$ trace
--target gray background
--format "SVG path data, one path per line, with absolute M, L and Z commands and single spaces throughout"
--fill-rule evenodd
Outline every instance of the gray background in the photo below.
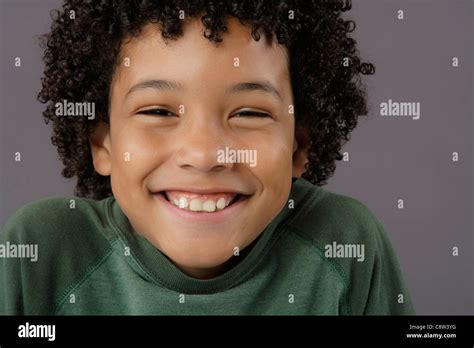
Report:
M 472 133 L 473 85 L 473 2 L 469 0 L 419 1 L 355 0 L 351 11 L 344 17 L 356 20 L 357 28 L 353 35 L 357 39 L 362 57 L 376 65 L 376 75 L 364 79 L 368 88 L 370 113 L 353 132 L 351 141 L 343 148 L 350 154 L 349 162 L 341 162 L 326 189 L 354 197 L 366 204 L 383 223 L 397 253 L 418 314 L 473 314 L 473 189 L 472 182 L 473 160 Z M 0 227 L 22 205 L 47 196 L 72 194 L 73 182 L 60 177 L 61 166 L 50 140 L 50 128 L 44 124 L 41 113 L 44 107 L 36 100 L 42 70 L 41 51 L 37 43 L 38 36 L 48 31 L 50 22 L 49 11 L 60 6 L 61 1 L 1 0 L 0 104 L 1 108 L 0 129 Z M 379 104 L 389 100 L 421 103 L 421 116 L 419 120 L 401 117 L 381 117 Z M 14 57 L 21 57 L 22 68 L 14 68 Z M 451 57 L 459 57 L 459 68 L 452 68 Z M 453 162 L 450 155 L 456 150 L 459 154 L 459 162 Z M 14 154 L 17 150 L 22 156 L 21 162 L 14 162 Z M 404 210 L 396 208 L 399 197 L 404 200 Z M 397 12 L 404 9 L 404 20 L 397 20 Z M 453 246 L 459 247 L 459 257 L 452 256 Z

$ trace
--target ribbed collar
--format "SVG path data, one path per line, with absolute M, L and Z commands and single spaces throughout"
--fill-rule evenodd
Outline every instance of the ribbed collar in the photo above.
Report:
M 122 211 L 114 197 L 109 197 L 106 203 L 109 224 L 123 242 L 130 247 L 131 256 L 144 270 L 153 281 L 162 286 L 181 293 L 192 294 L 207 294 L 220 292 L 233 287 L 253 275 L 253 272 L 269 251 L 282 230 L 280 227 L 297 209 L 289 208 L 288 203 L 264 230 L 251 249 L 238 264 L 218 277 L 205 280 L 193 278 L 187 275 L 174 265 L 169 258 L 156 248 L 146 239 L 133 231 L 129 221 Z M 314 186 L 305 180 L 301 178 L 293 181 L 289 199 L 294 200 L 294 207 L 301 208 L 305 203 L 304 198 Z

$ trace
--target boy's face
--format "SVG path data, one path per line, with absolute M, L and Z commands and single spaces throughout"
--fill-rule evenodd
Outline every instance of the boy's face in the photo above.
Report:
M 184 28 L 184 36 L 165 45 L 157 27 L 147 25 L 139 37 L 128 40 L 122 45 L 119 65 L 112 81 L 110 100 L 110 128 L 101 125 L 91 139 L 95 168 L 101 175 L 111 175 L 113 194 L 135 230 L 165 254 L 182 270 L 193 277 L 206 278 L 219 274 L 236 249 L 241 250 L 254 241 L 286 204 L 291 186 L 292 160 L 294 149 L 294 117 L 289 111 L 293 102 L 286 49 L 279 45 L 267 43 L 264 37 L 256 43 L 250 35 L 250 29 L 231 18 L 228 24 L 229 31 L 223 35 L 223 42 L 217 46 L 202 36 L 203 28 L 199 20 L 192 20 Z M 226 147 L 228 156 L 240 149 L 240 156 L 226 157 Z M 222 206 L 237 198 L 235 202 L 224 208 Z M 235 161 L 247 161 L 247 163 L 228 163 Z M 201 209 L 210 211 L 192 211 Z

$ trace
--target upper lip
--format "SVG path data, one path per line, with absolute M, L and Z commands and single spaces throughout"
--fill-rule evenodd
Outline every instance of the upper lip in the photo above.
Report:
M 232 188 L 220 187 L 215 187 L 201 188 L 184 186 L 176 187 L 171 187 L 161 188 L 157 190 L 153 190 L 153 193 L 159 193 L 165 191 L 179 191 L 203 195 L 208 194 L 227 193 L 245 195 L 251 195 L 248 191 Z

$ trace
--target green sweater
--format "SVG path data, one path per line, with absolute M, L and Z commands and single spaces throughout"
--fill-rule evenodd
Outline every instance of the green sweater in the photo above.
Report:
M 293 183 L 288 203 L 245 254 L 234 267 L 216 278 L 205 280 L 195 279 L 184 274 L 163 254 L 131 229 L 130 223 L 113 197 L 98 201 L 76 197 L 64 198 L 50 198 L 26 205 L 9 220 L 0 236 L 0 314 L 57 315 L 89 314 L 94 315 L 130 314 L 135 315 L 333 315 L 414 314 L 414 310 L 393 249 L 381 225 L 365 205 L 352 198 L 334 193 L 313 185 L 302 178 Z M 22 245 L 30 245 L 30 249 L 23 248 L 23 257 L 18 257 Z M 31 256 L 37 244 L 37 258 Z

